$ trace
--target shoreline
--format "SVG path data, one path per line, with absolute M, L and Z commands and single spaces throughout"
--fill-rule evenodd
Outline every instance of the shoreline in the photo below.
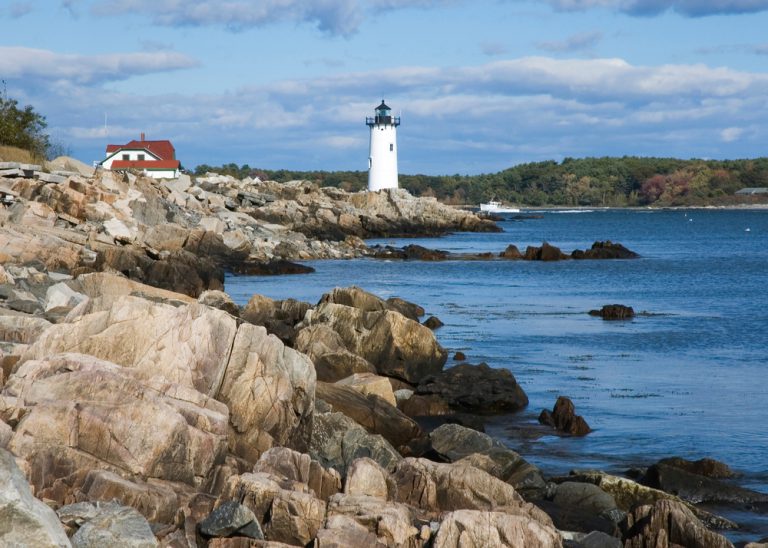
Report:
M 357 287 L 330 289 L 316 304 L 254 295 L 241 307 L 222 291 L 226 267 L 284 260 L 314 260 L 362 257 L 365 235 L 417 230 L 433 233 L 462 229 L 491 231 L 496 227 L 471 214 L 455 213 L 433 200 L 419 200 L 401 191 L 350 194 L 300 181 L 283 185 L 214 176 L 162 182 L 101 172 L 91 178 L 73 175 L 52 182 L 20 177 L 0 181 L 15 199 L 0 209 L 1 346 L 0 455 L 9 450 L 24 466 L 2 465 L 36 495 L 60 512 L 49 518 L 47 528 L 72 534 L 84 523 L 64 518 L 71 502 L 102 503 L 106 496 L 137 512 L 156 542 L 192 544 L 219 507 L 232 503 L 251 511 L 250 525 L 271 540 L 303 545 L 315 540 L 342 538 L 349 546 L 377 541 L 389 546 L 439 544 L 456 527 L 471 531 L 491 518 L 500 532 L 520 520 L 551 540 L 547 547 L 579 542 L 594 531 L 617 539 L 650 538 L 658 531 L 633 531 L 629 523 L 651 516 L 683 513 L 686 526 L 721 544 L 721 536 L 704 528 L 733 525 L 661 490 L 603 473 L 562 478 L 549 477 L 522 456 L 477 430 L 479 416 L 514 412 L 528 405 L 527 396 L 509 371 L 458 360 L 447 369 L 448 352 L 422 320 L 425 311 L 416 303 L 396 298 L 382 299 Z M 453 421 L 427 432 L 414 417 L 449 415 Z M 441 497 L 425 496 L 418 485 L 435 485 Z M 397 526 L 387 531 L 370 526 L 386 518 Z M 222 535 L 205 533 L 204 543 Z M 568 521 L 575 512 L 585 521 Z

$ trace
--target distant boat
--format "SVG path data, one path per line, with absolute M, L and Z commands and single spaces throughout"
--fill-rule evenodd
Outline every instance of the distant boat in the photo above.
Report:
M 490 213 L 520 213 L 520 208 L 507 207 L 503 206 L 501 202 L 497 201 L 489 201 L 488 203 L 484 203 L 480 205 L 480 211 Z

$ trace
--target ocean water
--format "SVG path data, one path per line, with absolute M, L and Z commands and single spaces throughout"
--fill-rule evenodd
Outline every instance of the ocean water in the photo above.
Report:
M 227 277 L 226 290 L 242 305 L 256 292 L 274 298 L 292 297 L 313 302 L 335 286 L 357 285 L 385 298 L 395 295 L 418 303 L 446 324 L 436 332 L 439 342 L 452 353 L 461 349 L 470 361 L 511 370 L 530 398 L 529 408 L 517 414 L 490 419 L 486 430 L 552 475 L 591 467 L 617 473 L 673 455 L 694 459 L 709 457 L 724 461 L 741 474 L 739 484 L 768 493 L 768 210 L 649 210 L 541 211 L 541 219 L 507 220 L 499 223 L 505 232 L 494 234 L 459 233 L 435 239 L 379 240 L 370 242 L 397 245 L 412 243 L 457 252 L 501 251 L 512 242 L 521 249 L 547 241 L 567 252 L 588 247 L 597 240 L 620 242 L 643 257 L 635 260 L 537 262 L 515 261 L 451 261 L 432 263 L 368 260 L 310 262 L 316 274 L 275 277 Z M 594 431 L 584 438 L 532 435 L 540 409 L 552 407 L 558 395 L 567 395 Z M 617 302 L 647 313 L 629 321 L 609 322 L 587 315 L 588 310 Z M 726 515 L 744 524 L 743 538 L 768 537 L 768 516 L 741 515 L 732 511 Z

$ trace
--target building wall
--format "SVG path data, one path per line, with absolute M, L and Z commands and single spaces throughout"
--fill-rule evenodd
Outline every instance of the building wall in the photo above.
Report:
M 173 179 L 178 178 L 179 174 L 178 170 L 168 169 L 170 170 L 145 170 L 145 174 L 153 178 L 158 179 L 164 178 Z
M 143 149 L 124 149 L 110 155 L 103 161 L 102 166 L 106 169 L 111 169 L 112 162 L 116 160 L 127 160 L 131 161 L 150 160 L 156 160 L 157 158 Z M 140 154 L 145 157 L 140 158 Z
M 370 130 L 369 167 L 368 190 L 373 191 L 390 188 L 398 188 L 397 144 L 396 139 L 396 127 L 392 125 L 373 125 Z

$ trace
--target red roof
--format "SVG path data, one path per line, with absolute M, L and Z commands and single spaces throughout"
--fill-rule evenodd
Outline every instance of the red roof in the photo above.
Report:
M 164 170 L 177 169 L 181 166 L 179 160 L 152 160 L 136 161 L 114 160 L 111 165 L 111 170 L 120 169 L 162 169 Z
M 163 160 L 175 160 L 175 149 L 169 140 L 133 140 L 124 145 L 120 145 L 108 144 L 106 151 L 107 155 L 118 151 L 122 149 L 145 149 L 157 156 Z

